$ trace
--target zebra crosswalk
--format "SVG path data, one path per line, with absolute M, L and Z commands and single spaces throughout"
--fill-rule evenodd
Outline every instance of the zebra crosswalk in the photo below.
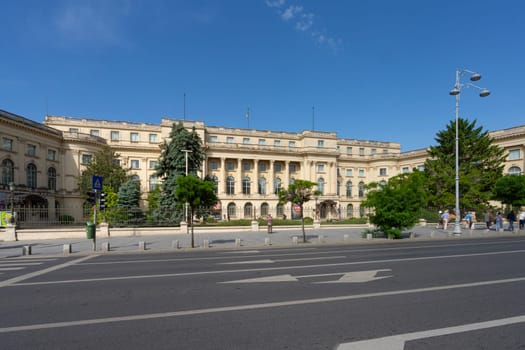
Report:
M 6 258 L 0 259 L 0 275 L 4 273 L 4 272 L 22 270 L 30 266 L 37 266 L 42 264 L 46 262 L 55 261 L 57 258 L 44 258 L 22 257 L 14 257 L 12 258 Z

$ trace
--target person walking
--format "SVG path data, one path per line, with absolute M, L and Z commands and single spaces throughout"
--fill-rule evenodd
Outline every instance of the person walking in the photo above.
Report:
M 503 219 L 501 213 L 498 211 L 495 218 L 496 231 L 502 231 L 503 229 Z
M 487 231 L 490 230 L 491 224 L 491 215 L 489 211 L 486 211 L 484 214 L 484 222 L 486 223 L 486 227 Z
M 446 209 L 442 215 L 441 214 L 443 225 L 443 229 L 446 230 L 447 230 L 449 218 L 449 211 L 447 210 Z
M 512 210 L 508 213 L 507 217 L 508 223 L 508 230 L 510 231 L 514 231 L 514 227 L 513 225 L 516 220 L 516 216 L 513 210 Z
M 519 215 L 519 230 L 523 230 L 525 225 L 525 209 L 522 209 Z

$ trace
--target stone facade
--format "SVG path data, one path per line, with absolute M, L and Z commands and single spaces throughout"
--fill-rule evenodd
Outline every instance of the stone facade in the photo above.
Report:
M 285 187 L 293 179 L 305 179 L 318 183 L 322 194 L 316 201 L 321 219 L 343 218 L 365 214 L 359 206 L 365 195 L 362 186 L 373 181 L 387 181 L 390 177 L 422 167 L 427 156 L 426 149 L 403 152 L 399 143 L 337 138 L 337 133 L 318 131 L 288 132 L 207 126 L 201 121 L 183 121 L 184 126 L 189 129 L 194 127 L 202 140 L 206 155 L 202 175 L 212 176 L 217 184 L 221 215 L 233 219 L 271 214 L 275 217 L 288 216 L 291 208 L 279 207 L 276 192 L 279 187 Z M 78 192 L 78 179 L 83 169 L 97 151 L 107 144 L 120 155 L 121 165 L 127 168 L 141 182 L 143 197 L 160 181 L 154 175 L 162 143 L 169 135 L 172 125 L 182 121 L 165 118 L 158 124 L 138 123 L 52 116 L 46 116 L 44 123 L 40 124 L 4 111 L 0 111 L 0 163 L 2 167 L 2 177 L 0 183 L 0 210 L 7 207 L 13 196 L 18 205 L 45 205 L 51 215 L 57 215 L 55 208 L 68 208 L 68 214 L 82 219 L 82 206 L 86 194 Z M 490 132 L 496 143 L 508 152 L 505 173 L 524 173 L 525 126 Z M 9 191 L 8 185 L 11 181 L 17 186 L 14 194 Z M 313 216 L 313 204 L 305 215 Z

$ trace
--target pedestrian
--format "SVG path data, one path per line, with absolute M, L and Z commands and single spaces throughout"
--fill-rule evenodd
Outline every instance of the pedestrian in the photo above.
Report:
M 525 223 L 525 209 L 522 208 L 522 209 L 519 215 L 519 229 L 522 230 L 524 229 Z
M 470 212 L 467 212 L 465 216 L 465 227 L 469 229 L 471 229 L 472 217 Z
M 489 211 L 486 211 L 484 214 L 484 222 L 486 223 L 486 227 L 487 231 L 490 230 L 491 225 L 492 221 L 491 219 L 491 215 Z
M 446 209 L 442 215 L 441 215 L 443 227 L 444 230 L 447 230 L 449 218 L 449 211 L 447 210 Z
M 443 213 L 440 209 L 438 212 L 438 218 L 439 218 L 438 222 L 436 226 L 436 229 L 442 228 L 443 226 L 443 220 L 442 215 Z
M 503 231 L 503 219 L 501 213 L 498 211 L 495 218 L 496 231 Z
M 508 230 L 510 231 L 514 231 L 514 227 L 513 225 L 516 220 L 516 216 L 513 210 L 512 210 L 508 213 L 507 217 L 508 223 Z

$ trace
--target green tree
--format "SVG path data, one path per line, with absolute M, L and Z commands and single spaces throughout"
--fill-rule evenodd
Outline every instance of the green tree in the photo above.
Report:
M 196 176 L 201 169 L 205 154 L 202 148 L 202 142 L 194 127 L 191 132 L 184 128 L 183 123 L 173 124 L 170 134 L 169 142 L 165 141 L 161 148 L 161 153 L 156 171 L 156 175 L 162 179 L 161 192 L 159 199 L 159 216 L 170 222 L 180 222 L 182 218 L 181 212 L 175 209 L 180 208 L 177 202 L 176 192 L 177 188 L 177 178 L 182 175 L 186 175 L 186 156 L 187 162 L 188 175 L 192 175 Z
M 140 208 L 140 199 L 141 195 L 140 190 L 140 182 L 131 179 L 121 185 L 117 195 L 118 199 L 118 207 L 121 219 L 125 219 L 127 223 L 136 224 L 140 224 L 143 220 L 143 214 Z
M 300 208 L 300 212 L 302 227 L 303 238 L 303 242 L 307 243 L 304 222 L 303 207 L 305 203 L 311 200 L 312 196 L 321 194 L 319 193 L 321 192 L 312 188 L 318 184 L 307 180 L 296 179 L 293 183 L 289 185 L 288 189 L 281 189 L 278 194 L 280 204 L 284 204 L 289 202 L 293 205 L 298 205 Z
M 500 178 L 496 183 L 494 189 L 494 194 L 493 199 L 499 200 L 504 204 L 508 204 L 514 207 L 519 207 L 525 205 L 525 176 L 521 175 L 507 175 Z
M 191 175 L 187 176 L 179 176 L 177 179 L 177 183 L 175 196 L 180 206 L 181 206 L 187 203 L 190 210 L 188 223 L 191 227 L 191 247 L 194 248 L 194 229 L 192 221 L 194 214 L 199 207 L 208 207 L 214 205 L 217 201 L 217 197 L 215 193 L 215 183 L 212 181 L 202 180 L 195 176 Z
M 87 165 L 86 169 L 83 172 L 79 180 L 79 188 L 82 193 L 92 190 L 92 176 L 99 176 L 103 177 L 103 184 L 110 187 L 115 191 L 117 191 L 121 185 L 129 179 L 128 170 L 123 168 L 116 161 L 120 156 L 108 146 L 104 146 L 103 149 L 95 153 L 91 163 Z
M 496 182 L 502 175 L 505 157 L 503 149 L 493 144 L 493 141 L 487 131 L 483 131 L 481 127 L 476 126 L 476 121 L 470 122 L 465 119 L 460 118 L 458 124 L 459 154 L 460 208 L 482 209 L 487 206 L 489 201 L 492 197 L 492 191 Z M 440 208 L 455 208 L 455 143 L 456 137 L 455 126 L 455 120 L 452 120 L 447 126 L 445 130 L 439 131 L 435 139 L 438 145 L 430 147 L 428 152 L 430 157 L 425 161 L 425 172 L 430 180 L 430 204 Z
M 398 237 L 402 234 L 402 229 L 413 227 L 418 221 L 421 207 L 424 207 L 427 203 L 426 193 L 427 183 L 427 179 L 422 172 L 416 170 L 412 173 L 406 174 L 401 174 L 392 178 L 384 185 L 375 182 L 367 185 L 367 198 L 361 205 L 374 209 L 370 217 L 370 221 L 377 226 L 383 232 L 389 236 Z

